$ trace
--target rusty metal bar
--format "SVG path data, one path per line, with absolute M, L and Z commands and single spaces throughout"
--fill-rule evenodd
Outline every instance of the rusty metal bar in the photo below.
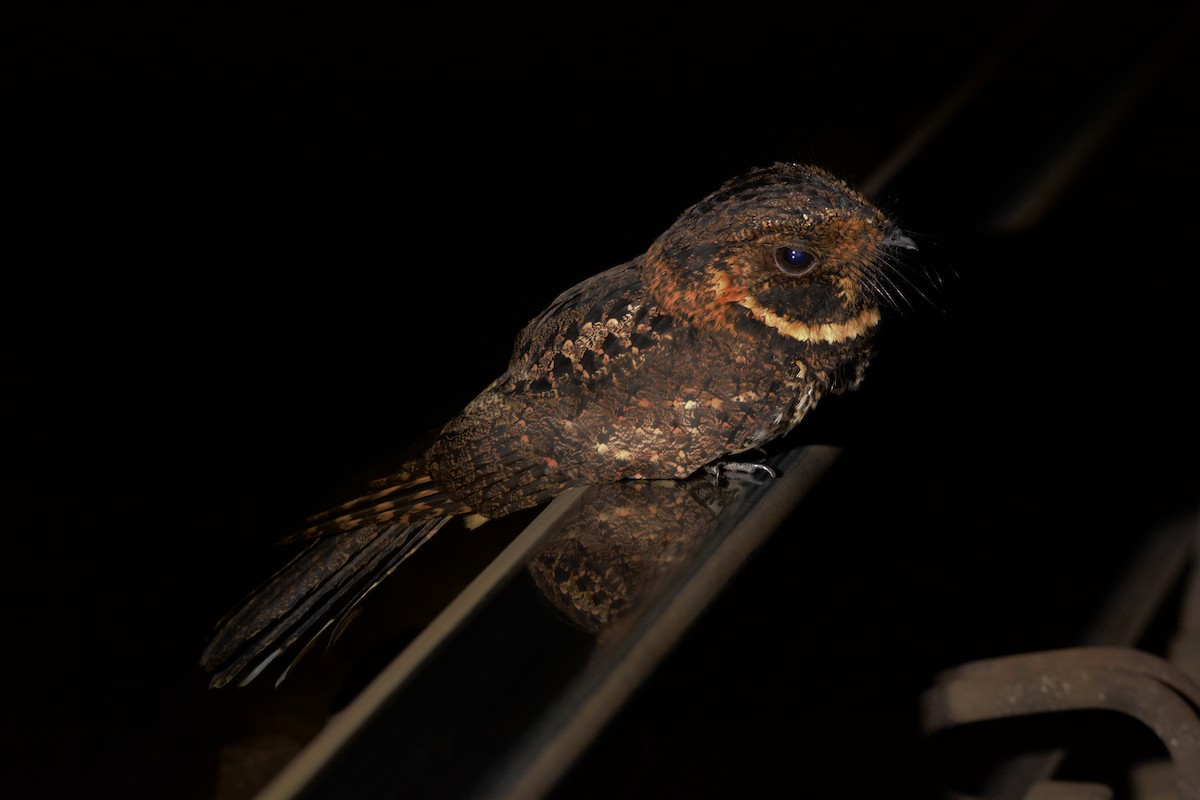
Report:
M 962 724 L 1018 716 L 1087 709 L 1116 711 L 1137 718 L 1154 732 L 1171 754 L 1180 800 L 1200 800 L 1200 690 L 1165 661 L 1131 649 L 1101 647 L 1072 649 L 1006 657 L 971 663 L 945 673 L 923 700 L 923 721 L 927 731 L 934 732 Z
M 972 662 L 943 672 L 922 699 L 922 724 L 929 734 L 962 724 L 1006 717 L 1091 708 L 1121 712 L 1139 719 L 1158 735 L 1171 754 L 1181 799 L 1200 798 L 1200 690 L 1189 675 L 1163 658 L 1132 649 L 1189 565 L 1200 530 L 1200 517 L 1166 526 L 1147 542 L 1084 640 L 1109 644 L 1019 655 Z M 1023 800 L 1038 785 L 1050 779 L 1066 754 L 1060 748 L 1016 758 L 996 772 L 985 795 L 996 800 Z

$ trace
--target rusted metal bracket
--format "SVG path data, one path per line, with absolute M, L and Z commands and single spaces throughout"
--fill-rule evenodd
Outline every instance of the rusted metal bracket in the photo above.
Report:
M 1082 646 L 973 661 L 941 672 L 921 699 L 921 723 L 927 736 L 971 723 L 1058 712 L 1081 711 L 1113 711 L 1138 720 L 1152 730 L 1170 753 L 1179 800 L 1200 800 L 1200 692 L 1194 658 L 1188 657 L 1200 603 L 1200 517 L 1179 519 L 1151 535 L 1085 636 Z M 1038 797 L 1095 797 L 1096 784 L 1065 785 L 1052 779 L 1065 754 L 1061 747 L 1010 761 L 995 774 L 981 795 L 991 800 L 1031 800 Z M 1151 619 L 1166 605 L 1171 588 L 1186 579 L 1178 633 L 1169 660 L 1132 647 L 1143 637 Z
M 943 672 L 922 699 L 922 723 L 927 734 L 964 724 L 1011 717 L 1077 710 L 1110 710 L 1136 718 L 1150 728 L 1165 745 L 1174 766 L 1180 800 L 1200 800 L 1200 688 L 1167 661 L 1136 649 L 1120 647 L 1079 647 L 975 661 Z

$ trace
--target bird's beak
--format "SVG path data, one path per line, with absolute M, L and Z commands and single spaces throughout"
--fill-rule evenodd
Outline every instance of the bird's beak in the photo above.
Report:
M 918 246 L 912 238 L 900 232 L 894 232 L 888 238 L 884 240 L 884 244 L 889 246 L 898 247 L 915 251 L 919 250 Z

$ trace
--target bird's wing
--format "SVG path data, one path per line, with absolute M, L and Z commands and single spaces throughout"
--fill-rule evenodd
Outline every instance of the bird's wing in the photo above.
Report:
M 481 511 L 493 516 L 537 505 L 584 478 L 556 470 L 545 431 L 537 431 L 535 446 L 523 434 L 525 412 L 535 427 L 548 418 L 570 419 L 573 405 L 625 360 L 637 358 L 637 344 L 648 345 L 662 321 L 642 299 L 636 267 L 632 262 L 591 278 L 563 293 L 519 334 L 509 369 L 433 439 L 416 442 L 397 471 L 370 483 L 362 495 L 309 518 L 307 528 L 284 541 L 308 540 L 307 546 L 223 621 L 202 656 L 202 666 L 212 674 L 211 685 L 246 684 L 282 655 L 294 651 L 303 656 L 322 633 L 339 625 L 363 598 L 454 516 Z M 453 486 L 453 496 L 442 487 Z
M 615 447 L 611 456 L 595 446 L 601 439 L 630 420 L 648 413 L 626 414 L 629 405 L 642 402 L 631 393 L 635 386 L 670 385 L 669 368 L 663 368 L 674 356 L 675 320 L 647 298 L 636 260 L 598 274 L 563 293 L 519 333 L 508 370 L 448 423 L 427 453 L 432 475 L 479 514 L 494 517 L 539 504 L 574 485 L 618 480 L 640 470 L 620 461 Z

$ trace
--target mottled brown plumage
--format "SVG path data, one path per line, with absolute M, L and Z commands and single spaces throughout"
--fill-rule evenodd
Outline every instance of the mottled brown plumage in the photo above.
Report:
M 363 497 L 316 516 L 298 537 L 318 540 L 226 624 L 205 653 L 203 664 L 215 672 L 214 685 L 233 679 L 311 634 L 311 627 L 341 613 L 453 515 L 470 515 L 473 522 L 541 504 L 572 486 L 649 478 L 682 479 L 711 462 L 759 446 L 788 433 L 825 394 L 857 385 L 866 364 L 882 301 L 892 285 L 887 271 L 895 249 L 913 246 L 892 221 L 849 186 L 821 169 L 797 164 L 778 164 L 737 177 L 683 213 L 641 256 L 596 275 L 567 290 L 520 332 L 507 370 L 443 427 L 430 444 L 417 447 L 398 474 L 376 482 Z M 331 581 L 342 588 L 332 601 L 321 587 Z
M 527 567 L 530 575 L 549 605 L 573 626 L 606 639 L 619 634 L 622 622 L 635 620 L 638 611 L 656 600 L 673 575 L 690 557 L 712 541 L 701 533 L 709 530 L 724 507 L 735 500 L 745 484 L 735 481 L 719 481 L 702 474 L 684 480 L 631 481 L 590 488 L 580 503 L 579 512 L 571 516 L 554 535 L 540 545 Z

